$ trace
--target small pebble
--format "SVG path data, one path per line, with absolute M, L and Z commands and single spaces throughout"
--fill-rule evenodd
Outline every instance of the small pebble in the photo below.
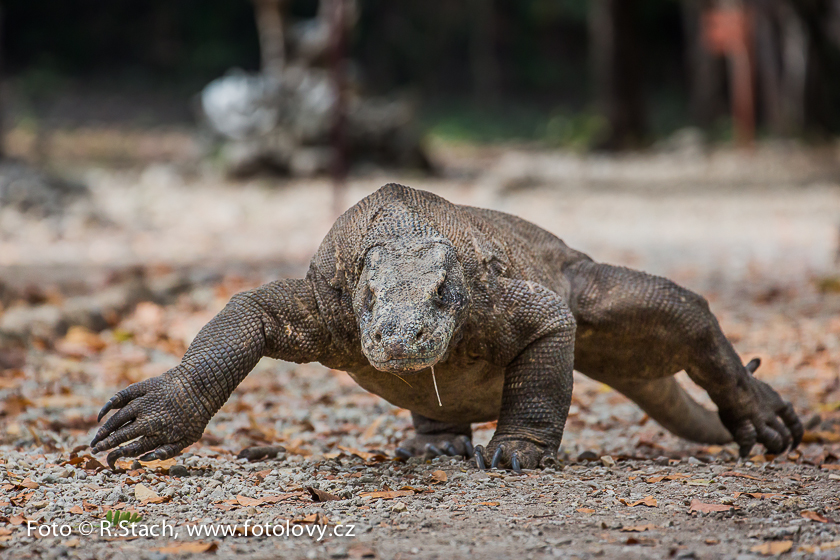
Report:
M 189 470 L 184 466 L 179 464 L 173 466 L 169 468 L 168 475 L 175 477 L 185 477 L 189 476 Z

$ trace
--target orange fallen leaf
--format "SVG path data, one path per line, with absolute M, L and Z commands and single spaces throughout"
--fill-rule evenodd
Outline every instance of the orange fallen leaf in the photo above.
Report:
M 657 528 L 654 524 L 644 524 L 646 525 L 634 526 L 627 526 L 621 528 L 621 532 L 642 532 L 654 530 Z
M 89 456 L 82 468 L 85 470 L 104 470 L 105 466 L 95 458 Z
M 673 473 L 675 474 L 665 475 L 646 478 L 644 482 L 651 483 L 657 483 L 666 480 L 671 481 L 675 480 L 679 480 L 689 478 L 689 475 L 680 473 Z
M 39 488 L 39 484 L 33 481 L 28 477 L 26 477 L 21 481 L 19 485 L 23 487 L 31 489 L 35 489 Z
M 595 513 L 596 510 L 589 508 L 579 508 L 575 511 L 582 513 L 589 513 L 587 514 Z
M 134 493 L 135 499 L 142 502 L 146 500 L 151 500 L 160 497 L 154 490 L 143 484 L 136 484 L 134 487 Z
M 241 495 L 237 495 L 235 499 L 241 506 L 258 506 L 263 503 L 263 499 L 257 499 L 248 497 Z
M 806 431 L 802 439 L 802 443 L 836 443 L 840 442 L 840 433 L 838 433 L 827 431 Z
M 840 463 L 836 464 L 823 464 L 819 467 L 822 469 L 829 470 L 840 470 Z
M 84 509 L 81 506 L 77 505 L 69 509 L 69 512 L 72 513 L 77 514 L 81 514 L 85 513 Z
M 311 487 L 306 487 L 307 492 L 308 491 L 315 502 L 322 502 L 333 501 L 342 499 L 340 497 L 325 491 Z
M 366 499 L 381 499 L 385 500 L 390 499 L 401 497 L 414 495 L 413 491 L 401 491 L 385 491 L 363 492 L 360 493 L 359 496 Z
M 829 519 L 813 511 L 802 511 L 801 516 L 806 519 L 821 523 L 829 523 L 830 521 Z
M 293 524 L 310 524 L 327 525 L 329 522 L 328 517 L 322 514 L 318 513 L 313 513 L 300 518 L 293 519 L 291 522 Z
M 750 496 L 757 499 L 770 499 L 779 497 L 783 497 L 785 495 L 778 493 L 746 493 L 746 495 Z
M 492 507 L 498 507 L 500 504 L 500 502 L 479 502 L 478 505 L 482 505 Z
M 644 505 L 650 507 L 658 507 L 657 501 L 654 497 L 649 495 L 642 499 L 631 503 L 628 503 L 622 499 L 620 501 L 629 507 L 634 507 L 640 505 Z
M 342 446 L 338 446 L 339 449 L 351 455 L 355 455 L 361 458 L 366 461 L 375 461 L 379 462 L 387 460 L 387 457 L 381 453 L 375 453 L 367 452 L 355 449 Z
M 200 553 L 213 552 L 218 549 L 218 544 L 214 542 L 207 543 L 196 541 L 186 542 L 177 543 L 156 549 L 156 551 L 166 554 L 196 554 Z
M 447 481 L 447 475 L 443 470 L 437 470 L 431 473 L 431 477 L 434 484 L 438 484 L 443 483 Z
M 715 512 L 730 511 L 734 506 L 723 504 L 712 504 L 704 503 L 696 499 L 692 499 L 690 503 L 690 512 L 705 512 L 703 513 Z
M 793 541 L 771 541 L 759 545 L 753 546 L 750 550 L 765 556 L 778 555 L 785 553 L 791 550 L 793 546 Z
M 754 476 L 734 471 L 727 471 L 722 473 L 717 476 L 724 477 L 736 477 L 749 479 L 756 480 L 762 480 L 762 479 Z

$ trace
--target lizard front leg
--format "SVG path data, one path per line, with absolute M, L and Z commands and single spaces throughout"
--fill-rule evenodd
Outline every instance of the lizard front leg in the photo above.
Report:
M 120 409 L 100 428 L 91 444 L 95 453 L 115 448 L 106 459 L 112 469 L 117 458 L 143 455 L 145 460 L 170 458 L 200 439 L 208 422 L 262 357 L 269 356 L 300 363 L 316 361 L 329 345 L 329 335 L 319 313 L 312 282 L 305 280 L 284 280 L 271 283 L 254 290 L 237 294 L 217 316 L 201 329 L 178 366 L 161 375 L 129 386 L 112 397 L 99 413 L 99 421 L 111 410 Z
M 554 460 L 561 441 L 572 397 L 575 321 L 566 303 L 555 293 L 536 283 L 502 279 L 499 284 L 504 296 L 495 304 L 494 315 L 500 318 L 491 333 L 506 364 L 502 401 L 497 428 L 486 449 L 476 446 L 475 456 L 478 467 L 509 467 L 516 471 L 543 466 Z

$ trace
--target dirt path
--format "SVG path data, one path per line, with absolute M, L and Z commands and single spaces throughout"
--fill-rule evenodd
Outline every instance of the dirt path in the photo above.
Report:
M 759 454 L 739 465 L 730 448 L 695 446 L 666 434 L 625 398 L 579 375 L 563 445 L 563 469 L 514 475 L 503 472 L 478 472 L 455 460 L 394 462 L 385 458 L 410 431 L 410 416 L 357 387 L 347 375 L 315 365 L 298 366 L 264 359 L 210 424 L 204 439 L 177 458 L 176 477 L 163 465 L 124 464 L 128 472 L 110 473 L 87 456 L 98 409 L 118 388 L 172 368 L 196 332 L 236 292 L 269 279 L 270 274 L 300 274 L 330 222 L 328 184 L 315 181 L 270 189 L 263 183 L 232 185 L 211 177 L 186 177 L 165 167 L 136 172 L 87 171 L 94 202 L 63 217 L 36 220 L 0 209 L 0 279 L 16 290 L 28 283 L 47 300 L 62 302 L 60 276 L 141 264 L 153 278 L 178 265 L 217 271 L 164 307 L 146 302 L 101 334 L 74 328 L 57 340 L 0 345 L 0 557 L 145 558 L 158 560 L 190 552 L 251 558 L 744 558 L 781 554 L 798 557 L 840 558 L 840 282 L 836 281 L 837 226 L 840 221 L 840 189 L 828 179 L 770 169 L 689 162 L 681 173 L 670 160 L 658 161 L 639 162 L 581 161 L 513 154 L 446 179 L 401 178 L 402 182 L 439 193 L 455 201 L 494 207 L 532 219 L 598 259 L 667 274 L 707 296 L 724 329 L 745 360 L 758 355 L 764 360 L 758 374 L 791 400 L 808 425 L 807 442 L 795 453 L 773 458 Z M 129 536 L 80 535 L 112 509 L 136 511 L 143 516 Z M 288 450 L 275 459 L 249 463 L 235 456 L 245 446 L 280 444 Z M 245 535 L 244 523 L 281 530 L 303 531 L 299 537 Z M 347 204 L 386 181 L 378 178 L 352 181 Z M 340 499 L 316 504 L 308 487 L 331 493 Z M 169 526 L 179 538 L 134 536 Z M 190 531 L 235 530 L 240 536 L 189 535 Z M 490 439 L 492 425 L 477 426 L 476 441 Z M 54 524 L 71 535 L 39 536 Z

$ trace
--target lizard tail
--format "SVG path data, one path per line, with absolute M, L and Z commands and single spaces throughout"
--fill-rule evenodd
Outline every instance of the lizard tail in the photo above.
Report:
M 710 444 L 723 444 L 733 441 L 731 434 L 722 424 L 717 413 L 700 405 L 682 388 L 673 376 L 614 387 L 639 405 L 646 413 L 663 427 L 678 436 L 694 442 Z

